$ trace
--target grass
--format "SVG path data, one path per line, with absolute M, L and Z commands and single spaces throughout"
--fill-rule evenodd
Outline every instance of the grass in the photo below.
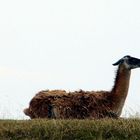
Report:
M 41 119 L 37 119 L 35 120 L 0 120 L 0 140 L 140 140 L 140 119 L 122 119 L 114 120 L 110 119 L 94 120 L 51 120 Z

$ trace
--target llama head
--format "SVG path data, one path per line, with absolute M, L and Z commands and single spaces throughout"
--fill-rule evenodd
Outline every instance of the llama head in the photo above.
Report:
M 133 57 L 132 57 L 128 55 L 126 56 L 125 56 L 119 60 L 115 63 L 112 65 L 114 66 L 123 64 L 126 68 L 130 70 L 135 68 L 139 68 L 140 66 L 140 59 Z

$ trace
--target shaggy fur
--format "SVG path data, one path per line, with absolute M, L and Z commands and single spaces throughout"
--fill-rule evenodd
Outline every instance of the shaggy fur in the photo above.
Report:
M 80 119 L 89 118 L 102 118 L 106 117 L 113 118 L 118 118 L 121 114 L 128 92 L 131 70 L 127 68 L 125 62 L 126 62 L 125 58 L 122 64 L 120 60 L 115 64 L 119 65 L 116 75 L 114 85 L 111 91 L 96 91 L 98 92 L 92 91 L 83 91 L 83 90 L 72 92 L 67 92 L 63 90 L 42 91 L 35 95 L 31 101 L 30 100 L 29 108 L 25 109 L 24 112 L 27 115 L 32 119 L 35 118 L 67 118 L 71 119 L 76 118 Z M 138 63 L 140 67 L 140 59 L 137 63 Z
M 89 118 L 102 118 L 106 116 L 111 117 L 117 117 L 117 115 L 110 110 L 111 106 L 111 102 L 113 101 L 112 96 L 108 96 L 108 95 L 112 95 L 108 92 L 103 91 L 101 92 L 96 92 L 92 91 L 90 92 L 86 91 L 82 91 L 82 90 L 74 92 L 66 93 L 65 91 L 59 90 L 54 90 L 52 91 L 42 91 L 39 93 L 31 100 L 29 109 L 27 109 L 24 111 L 26 115 L 30 116 L 32 118 L 76 118 L 80 119 Z M 51 94 L 52 92 L 52 96 Z

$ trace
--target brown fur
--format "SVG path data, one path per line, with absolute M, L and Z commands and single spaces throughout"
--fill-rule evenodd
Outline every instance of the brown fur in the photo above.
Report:
M 31 118 L 71 118 L 76 118 L 80 119 L 89 118 L 102 118 L 107 117 L 118 118 L 121 114 L 122 109 L 128 92 L 129 83 L 130 75 L 130 71 L 126 69 L 124 64 L 121 64 L 118 69 L 116 75 L 114 86 L 111 91 L 96 91 L 98 92 L 92 91 L 83 91 L 83 90 L 72 92 L 67 92 L 63 90 L 42 91 L 37 94 L 33 98 L 30 102 L 29 108 L 25 109 L 24 112 L 27 115 Z

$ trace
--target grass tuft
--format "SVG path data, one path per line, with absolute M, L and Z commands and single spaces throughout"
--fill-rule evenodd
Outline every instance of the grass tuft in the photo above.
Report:
M 140 138 L 140 119 L 122 119 L 114 120 L 110 119 L 92 120 L 52 120 L 40 119 L 36 119 L 34 120 L 0 120 L 0 139 L 3 140 L 107 140 L 120 140 L 118 139 L 125 140 L 139 140 Z

